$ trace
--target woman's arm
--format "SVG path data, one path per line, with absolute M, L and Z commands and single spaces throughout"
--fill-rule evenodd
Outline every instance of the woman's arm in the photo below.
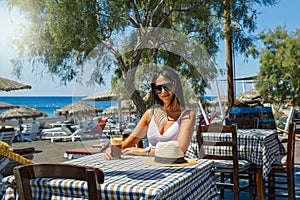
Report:
M 151 119 L 150 110 L 147 110 L 144 114 L 139 122 L 133 131 L 129 136 L 122 144 L 122 154 L 127 155 L 125 154 L 138 155 L 145 155 L 146 153 L 146 149 L 142 148 L 138 148 L 134 146 L 145 137 L 147 133 L 148 127 L 149 124 Z
M 148 127 L 149 124 L 151 119 L 150 114 L 150 110 L 147 110 L 143 115 L 141 119 L 138 123 L 136 127 L 135 127 L 133 131 L 125 141 L 123 141 L 122 145 L 122 149 L 128 148 L 129 147 L 133 147 L 141 140 L 145 137 L 147 133 Z
M 144 126 L 144 127 L 139 124 L 141 123 L 138 123 L 138 124 L 134 129 L 133 131 L 126 140 L 122 142 L 122 149 L 129 148 L 129 147 L 133 147 L 137 144 L 146 136 L 147 132 L 148 126 Z
M 181 120 L 178 137 L 177 140 L 180 146 L 184 153 L 187 150 L 192 138 L 195 124 L 195 115 L 193 111 L 188 110 L 188 111 L 185 112 L 182 117 Z
M 148 128 L 148 124 L 150 123 L 151 116 L 150 118 L 150 112 L 148 109 L 144 114 L 139 122 L 132 132 L 126 140 L 122 142 L 122 154 L 145 155 L 145 149 L 141 148 L 136 148 L 135 145 L 146 136 Z M 108 148 L 105 153 L 104 157 L 107 161 L 108 160 L 112 159 L 110 148 Z

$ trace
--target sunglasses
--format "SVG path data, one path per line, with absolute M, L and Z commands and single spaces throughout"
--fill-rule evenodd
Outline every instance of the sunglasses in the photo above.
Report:
M 166 83 L 161 85 L 154 86 L 154 91 L 156 94 L 160 94 L 162 92 L 162 88 L 167 92 L 172 90 L 172 88 L 174 84 L 174 82 L 168 82 L 170 83 Z

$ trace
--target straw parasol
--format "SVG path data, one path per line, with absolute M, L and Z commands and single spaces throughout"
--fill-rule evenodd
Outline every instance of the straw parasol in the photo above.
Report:
M 213 100 L 208 103 L 212 106 L 216 106 L 219 105 L 219 98 L 214 98 Z M 228 99 L 227 96 L 222 96 L 221 95 L 220 100 L 222 104 L 227 104 L 228 103 Z
M 263 102 L 262 96 L 260 94 L 256 89 L 252 89 L 248 91 L 237 96 L 236 99 L 235 106 L 240 107 L 249 107 L 262 106 Z
M 1 114 L 0 115 L 0 120 L 15 119 L 28 118 L 32 118 L 34 119 L 38 117 L 45 117 L 49 116 L 45 113 L 35 108 L 31 108 L 23 106 L 21 106 L 17 108 L 12 108 L 6 111 Z
M 64 116 L 85 115 L 90 116 L 96 116 L 97 113 L 102 111 L 101 109 L 97 108 L 94 106 L 90 104 L 84 102 L 76 101 L 78 102 L 73 102 L 73 103 L 63 107 L 64 108 L 62 108 L 55 110 L 55 114 L 57 115 Z
M 129 113 L 130 115 L 130 112 L 135 111 L 136 111 L 136 107 L 135 106 L 131 100 L 123 100 L 121 103 L 121 105 L 119 109 L 119 105 L 117 104 L 109 107 L 104 110 L 103 109 L 102 115 L 116 114 L 120 112 L 119 111 L 120 108 L 122 113 Z
M 87 97 L 86 97 L 81 100 L 96 101 L 101 101 L 112 100 L 116 100 L 117 98 L 117 94 L 110 89 L 109 89 L 107 90 L 106 90 L 99 92 Z
M 30 85 L 26 85 L 12 80 L 6 78 L 0 77 L 0 91 L 8 91 L 6 92 L 13 90 L 30 89 L 31 89 L 31 86 Z
M 0 110 L 14 108 L 16 108 L 20 106 L 16 106 L 5 102 L 0 102 Z
M 115 107 L 111 107 L 102 112 L 102 115 L 109 114 L 114 114 L 118 113 L 118 115 L 120 126 L 121 127 L 122 117 L 122 113 L 121 102 L 123 101 L 118 98 L 119 97 L 112 89 L 108 89 L 94 94 L 90 96 L 84 98 L 81 100 L 98 101 L 116 100 L 118 100 L 118 102 L 116 106 Z

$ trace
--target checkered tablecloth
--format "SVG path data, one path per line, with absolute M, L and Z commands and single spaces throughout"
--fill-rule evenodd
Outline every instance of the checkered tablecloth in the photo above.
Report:
M 102 168 L 105 175 L 105 180 L 101 187 L 103 199 L 160 199 L 218 199 L 217 190 L 213 176 L 211 173 L 213 162 L 208 160 L 198 160 L 196 165 L 184 167 L 165 167 L 148 165 L 143 163 L 143 160 L 149 157 L 131 156 L 126 156 L 120 160 L 115 160 L 105 161 L 102 154 L 96 154 L 65 162 L 75 164 Z M 62 191 L 74 194 L 78 193 L 82 194 L 82 198 L 86 197 L 86 185 L 81 183 L 81 181 L 60 180 L 54 179 L 47 182 L 49 188 L 54 191 Z M 14 189 L 9 187 L 4 199 L 9 199 L 14 196 Z M 5 183 L 14 183 L 14 176 L 4 178 Z M 37 192 L 37 197 L 42 194 Z M 39 183 L 45 181 L 39 179 Z
M 262 167 L 263 177 L 266 177 L 270 171 L 272 163 L 275 161 L 275 156 L 286 153 L 284 146 L 280 142 L 278 138 L 277 134 L 275 130 L 265 129 L 238 129 L 237 133 L 238 141 L 238 147 L 239 159 L 244 159 L 249 161 L 254 164 Z M 231 134 L 223 133 L 207 133 L 203 133 L 203 140 L 206 141 L 212 140 L 217 141 L 231 141 Z M 186 158 L 197 158 L 198 154 L 198 146 L 196 137 L 193 137 L 192 141 L 190 145 L 186 154 Z M 204 152 L 209 152 L 210 154 L 227 155 L 231 153 L 230 150 L 223 147 L 217 146 L 211 147 L 209 148 L 204 146 Z

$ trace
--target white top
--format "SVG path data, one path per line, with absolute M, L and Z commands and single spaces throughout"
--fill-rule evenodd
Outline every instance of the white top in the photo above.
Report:
M 156 146 L 158 142 L 164 142 L 168 141 L 177 140 L 178 134 L 179 134 L 179 130 L 181 119 L 182 116 L 185 111 L 185 109 L 180 115 L 177 120 L 177 121 L 172 124 L 162 135 L 160 134 L 159 129 L 157 125 L 154 120 L 155 114 L 152 116 L 147 132 L 147 136 L 149 143 L 150 147 L 154 147 Z

